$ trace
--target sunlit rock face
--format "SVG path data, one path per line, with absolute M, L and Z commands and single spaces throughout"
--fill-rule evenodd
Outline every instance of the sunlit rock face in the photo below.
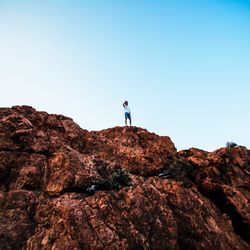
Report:
M 100 131 L 90 132 L 82 129 L 70 118 L 60 115 L 50 115 L 45 112 L 39 112 L 28 106 L 17 106 L 10 108 L 0 108 L 0 249 L 134 249 L 250 249 L 250 151 L 244 147 L 222 148 L 210 153 L 194 148 L 178 152 L 170 138 L 159 136 L 139 127 L 116 127 Z

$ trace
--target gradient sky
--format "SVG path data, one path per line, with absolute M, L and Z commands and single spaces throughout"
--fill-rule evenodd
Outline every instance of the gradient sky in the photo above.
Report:
M 142 127 L 158 134 L 170 136 L 178 150 L 195 147 L 211 151 L 224 146 L 227 141 L 232 141 L 250 148 L 250 32 L 250 1 L 236 0 L 86 0 L 15 0 L 0 0 L 0 107 L 7 107 L 18 105 L 30 105 L 39 110 L 70 116 L 83 128 L 90 130 L 98 130 L 124 124 L 124 118 L 122 104 L 125 99 L 129 101 L 134 125 Z

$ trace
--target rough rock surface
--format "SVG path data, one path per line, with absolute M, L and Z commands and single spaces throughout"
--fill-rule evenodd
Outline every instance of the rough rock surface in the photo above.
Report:
M 61 115 L 50 115 L 45 112 L 38 112 L 29 106 L 17 106 L 10 108 L 0 108 L 0 249 L 134 249 L 250 249 L 250 151 L 244 147 L 222 148 L 213 152 L 191 149 L 177 152 L 169 137 L 162 137 L 137 127 L 118 127 L 96 132 L 89 132 L 82 129 L 69 118 Z

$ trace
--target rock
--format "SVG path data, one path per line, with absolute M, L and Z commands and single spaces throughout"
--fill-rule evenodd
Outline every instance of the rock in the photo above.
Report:
M 222 148 L 212 152 L 208 152 L 193 148 L 178 152 L 169 137 L 159 136 L 139 127 L 116 127 L 100 131 L 89 131 L 81 129 L 72 119 L 61 115 L 50 115 L 45 112 L 39 112 L 28 106 L 16 106 L 11 108 L 0 108 L 0 249 L 154 249 L 250 249 L 250 213 L 249 209 L 250 191 L 249 179 L 250 151 L 244 147 Z
M 238 147 L 234 148 L 221 148 L 211 153 L 199 151 L 195 151 L 198 153 L 194 153 L 192 149 L 185 152 L 180 152 L 179 155 L 189 163 L 196 165 L 196 169 L 193 174 L 194 182 L 201 194 L 202 194 L 210 200 L 219 208 L 221 212 L 227 214 L 230 218 L 235 231 L 246 242 L 250 243 L 250 208 L 249 204 L 250 198 L 250 173 L 249 169 L 250 165 L 250 151 L 244 147 Z
M 23 190 L 14 190 L 0 194 L 0 203 L 1 207 L 0 212 L 0 249 L 21 249 L 27 239 L 33 235 L 34 231 L 36 226 L 32 218 L 35 211 L 35 207 L 37 203 L 37 199 L 36 195 L 32 192 L 27 191 Z
M 169 137 L 161 137 L 153 133 L 149 133 L 147 130 L 135 127 L 115 127 L 115 128 L 104 130 L 98 132 L 94 132 L 95 140 L 97 139 L 101 148 L 97 147 L 99 151 L 97 154 L 101 154 L 102 156 L 122 165 L 130 172 L 134 174 L 138 174 L 147 176 L 158 173 L 165 167 L 170 164 L 172 157 L 176 153 L 176 149 Z

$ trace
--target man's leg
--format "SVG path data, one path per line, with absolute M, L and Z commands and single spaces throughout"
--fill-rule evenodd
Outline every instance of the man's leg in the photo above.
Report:
M 127 127 L 127 118 L 125 118 L 125 124 Z
M 131 127 L 132 120 L 131 122 L 132 118 L 131 120 L 131 114 L 129 112 L 128 117 L 130 125 Z

